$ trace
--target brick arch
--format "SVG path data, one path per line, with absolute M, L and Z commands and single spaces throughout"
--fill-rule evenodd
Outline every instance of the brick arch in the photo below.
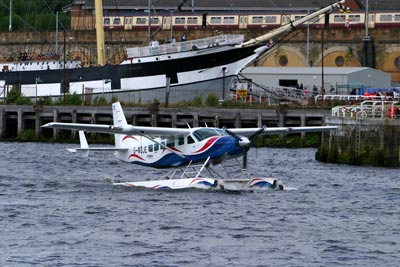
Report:
M 342 67 L 360 67 L 361 65 L 355 53 L 356 53 L 354 48 L 353 57 L 349 59 L 347 55 L 348 47 L 344 46 L 335 46 L 329 48 L 325 50 L 324 55 L 324 66 L 331 67 L 337 67 L 336 60 L 337 56 L 342 56 L 344 59 L 344 63 Z M 287 67 L 304 67 L 308 66 L 306 59 L 306 55 L 298 48 L 291 47 L 287 46 L 283 46 L 282 49 L 287 57 L 288 61 Z M 275 56 L 276 52 L 267 53 L 267 55 L 258 61 L 257 66 L 281 67 L 277 61 Z M 313 66 L 321 66 L 321 53 L 315 62 Z
M 336 59 L 339 57 L 343 57 L 344 61 L 344 64 L 340 67 L 361 67 L 361 64 L 359 60 L 353 47 L 353 57 L 350 57 L 346 54 L 348 54 L 348 47 L 344 46 L 336 46 L 328 48 L 324 52 L 324 66 L 329 67 L 339 67 L 336 63 Z M 315 65 L 320 66 L 322 65 L 321 58 L 322 55 L 320 54 Z
M 400 71 L 400 66 L 396 66 L 396 59 L 400 57 L 400 48 L 398 47 L 391 47 L 387 49 L 386 48 L 386 52 L 384 56 L 381 60 L 378 60 L 379 69 L 385 72 L 390 73 L 391 73 L 392 77 L 392 81 L 399 82 L 400 82 L 400 76 L 399 69 Z
M 283 54 L 287 56 L 288 60 L 288 65 L 287 63 L 286 67 L 303 67 L 307 66 L 306 59 L 306 58 L 303 53 L 302 53 L 297 49 L 292 47 L 286 46 L 282 46 L 282 50 Z M 257 66 L 280 67 L 282 66 L 279 63 L 276 58 L 276 51 L 271 52 L 273 53 L 268 53 L 258 61 Z

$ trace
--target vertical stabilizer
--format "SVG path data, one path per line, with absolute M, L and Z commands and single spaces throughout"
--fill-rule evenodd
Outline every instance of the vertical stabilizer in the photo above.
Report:
M 113 114 L 113 123 L 115 127 L 124 127 L 128 125 L 123 111 L 120 103 L 118 102 L 116 102 L 112 104 Z M 121 147 L 122 137 L 123 139 L 124 135 L 116 134 L 115 135 L 115 146 L 117 147 Z

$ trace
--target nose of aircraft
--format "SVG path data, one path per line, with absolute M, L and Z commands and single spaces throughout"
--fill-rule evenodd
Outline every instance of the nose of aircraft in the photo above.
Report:
M 248 148 L 250 145 L 250 141 L 247 137 L 241 136 L 239 139 L 238 143 L 241 148 Z

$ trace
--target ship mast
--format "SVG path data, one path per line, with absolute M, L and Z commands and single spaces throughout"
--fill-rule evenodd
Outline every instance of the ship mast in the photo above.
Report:
M 95 10 L 96 28 L 96 32 L 97 52 L 97 62 L 99 66 L 101 66 L 105 65 L 105 59 L 104 38 L 103 17 L 103 9 L 102 0 L 95 0 Z
M 340 6 L 345 3 L 345 0 L 340 0 L 342 1 L 337 2 L 310 14 L 304 17 L 285 25 L 270 32 L 266 34 L 250 40 L 246 42 L 239 45 L 237 46 L 242 47 L 244 47 L 259 44 L 267 41 L 278 35 L 291 30 L 300 25 L 320 15 L 325 13 L 330 12 L 335 8 Z

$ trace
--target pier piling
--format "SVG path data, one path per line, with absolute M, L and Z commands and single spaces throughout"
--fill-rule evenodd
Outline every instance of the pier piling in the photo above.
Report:
M 123 109 L 129 124 L 144 126 L 175 127 L 185 128 L 189 126 L 192 127 L 206 126 L 215 127 L 261 127 L 265 125 L 268 127 L 285 126 L 291 126 L 323 125 L 325 117 L 329 111 L 313 110 L 287 110 L 284 112 L 273 109 L 231 109 L 209 108 L 160 108 L 156 110 L 147 108 L 139 107 L 135 108 L 127 107 Z M 113 123 L 111 108 L 107 106 L 103 107 L 81 106 L 44 106 L 40 109 L 30 106 L 3 105 L 0 109 L 0 137 L 7 139 L 17 138 L 26 130 L 33 130 L 37 139 L 43 138 L 58 140 L 62 131 L 63 133 L 62 138 L 67 137 L 74 141 L 77 137 L 76 131 L 72 131 L 66 135 L 64 130 L 48 129 L 43 129 L 39 127 L 45 123 L 52 122 L 89 123 L 112 125 Z M 306 135 L 301 134 L 302 138 Z

